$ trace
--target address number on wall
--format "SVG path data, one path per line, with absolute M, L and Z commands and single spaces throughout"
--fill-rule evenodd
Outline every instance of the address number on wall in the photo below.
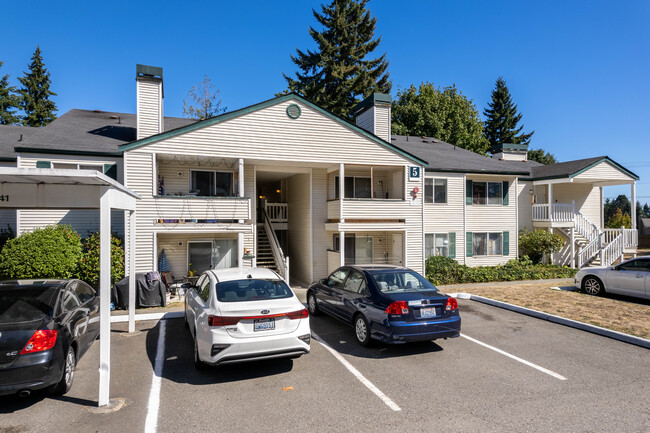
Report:
M 410 166 L 409 169 L 409 180 L 419 180 L 421 176 L 420 167 L 418 166 Z

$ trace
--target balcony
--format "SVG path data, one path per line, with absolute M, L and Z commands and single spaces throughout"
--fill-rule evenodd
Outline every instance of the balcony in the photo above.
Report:
M 154 196 L 154 201 L 156 217 L 156 223 L 161 224 L 182 224 L 186 223 L 205 224 L 243 220 L 251 220 L 251 199 L 244 197 L 209 197 L 187 196 Z
M 532 205 L 532 218 L 533 222 L 557 225 L 554 223 L 558 223 L 561 225 L 571 226 L 574 222 L 575 214 L 575 207 L 573 203 L 566 204 L 562 203 L 555 203 L 551 204 L 546 203 L 542 204 L 536 204 Z
M 327 202 L 327 218 L 332 221 L 341 219 L 341 205 L 343 208 L 343 219 L 364 220 L 401 220 L 405 219 L 411 208 L 406 200 L 398 199 L 351 199 L 345 198 L 341 203 L 340 199 L 331 200 Z

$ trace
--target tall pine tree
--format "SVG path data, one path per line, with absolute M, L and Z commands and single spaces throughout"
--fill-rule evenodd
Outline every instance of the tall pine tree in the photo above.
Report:
M 16 110 L 19 108 L 20 98 L 15 93 L 15 88 L 9 85 L 9 75 L 4 75 L 0 80 L 0 125 L 8 125 L 20 123 L 20 117 L 16 114 Z M 0 61 L 0 69 L 2 66 L 4 62 Z
M 488 104 L 489 108 L 484 110 L 484 115 L 487 119 L 484 123 L 484 134 L 492 146 L 508 143 L 517 144 L 529 144 L 534 131 L 527 134 L 521 133 L 523 126 L 518 126 L 522 116 L 517 110 L 517 106 L 513 103 L 511 95 L 504 79 L 500 76 L 496 82 L 496 86 L 491 95 L 492 101 Z
M 288 90 L 299 93 L 315 103 L 341 117 L 351 119 L 355 105 L 372 92 L 389 93 L 392 85 L 387 71 L 388 63 L 384 54 L 374 59 L 368 58 L 381 42 L 381 37 L 374 39 L 376 19 L 371 17 L 370 11 L 366 7 L 368 0 L 333 0 L 328 6 L 321 5 L 322 14 L 313 10 L 314 17 L 325 28 L 319 31 L 310 26 L 309 34 L 318 46 L 315 50 L 302 51 L 297 49 L 297 56 L 290 56 L 299 69 L 295 79 L 283 74 L 288 84 Z
M 43 61 L 40 48 L 37 46 L 30 63 L 28 67 L 29 71 L 25 73 L 23 77 L 19 79 L 23 87 L 18 91 L 22 97 L 21 106 L 24 113 L 24 116 L 22 121 L 23 125 L 36 127 L 45 126 L 57 117 L 54 113 L 57 109 L 54 101 L 50 100 L 50 96 L 54 96 L 57 94 L 50 90 L 50 74 L 45 67 Z

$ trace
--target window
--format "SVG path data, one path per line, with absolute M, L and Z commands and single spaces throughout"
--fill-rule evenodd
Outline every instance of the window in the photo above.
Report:
M 191 170 L 190 189 L 190 193 L 195 193 L 199 196 L 206 196 L 229 197 L 234 196 L 234 192 L 235 188 L 234 183 L 234 173 L 230 172 L 207 171 Z
M 353 234 L 345 234 L 345 244 L 344 248 L 345 260 L 345 265 L 360 264 L 368 264 L 373 262 L 373 237 Z M 333 243 L 334 251 L 340 251 L 340 234 L 333 234 Z
M 449 235 L 445 233 L 446 234 L 425 234 L 425 253 L 426 257 L 435 256 L 442 256 L 449 257 Z
M 331 274 L 327 280 L 327 286 L 331 288 L 342 288 L 344 280 L 348 273 L 348 269 L 338 269 Z
M 650 271 L 650 260 L 644 259 L 638 259 L 625 263 L 619 267 L 619 270 L 628 271 L 646 272 Z
M 204 276 L 202 281 L 199 284 L 200 296 L 207 304 L 209 296 L 210 281 L 209 277 L 205 276 Z
M 343 198 L 371 198 L 371 181 L 370 177 L 358 177 L 346 176 L 344 181 L 345 197 Z M 340 193 L 339 189 L 339 176 L 335 176 L 335 198 L 339 198 Z
M 473 247 L 473 256 L 498 255 L 503 255 L 503 233 L 473 233 L 472 243 Z
M 73 293 L 69 288 L 64 291 L 62 303 L 63 311 L 69 311 L 73 310 L 79 306 L 80 302 L 75 293 Z
M 447 203 L 447 179 L 441 179 L 425 178 L 425 203 L 434 203 L 438 204 Z
M 215 287 L 217 298 L 220 302 L 236 302 L 259 301 L 275 299 L 290 298 L 293 294 L 288 286 L 282 280 L 260 279 L 247 279 L 243 280 L 235 280 L 218 283 Z
M 480 204 L 499 205 L 503 204 L 503 184 L 500 182 L 472 182 L 472 204 Z
M 78 170 L 76 169 L 85 170 L 94 170 L 102 172 L 104 171 L 104 166 L 100 164 L 88 164 L 66 163 L 53 163 L 51 168 L 58 169 L 65 169 Z
M 82 304 L 94 298 L 95 296 L 95 291 L 83 282 L 77 282 L 72 285 L 72 288 L 78 297 Z
M 360 272 L 352 270 L 346 281 L 343 289 L 349 292 L 361 294 L 365 293 L 366 287 L 366 282 L 364 276 Z
M 437 292 L 437 289 L 430 282 L 420 275 L 410 270 L 392 270 L 388 271 L 371 271 L 371 275 L 375 281 L 377 286 L 382 293 L 389 292 Z

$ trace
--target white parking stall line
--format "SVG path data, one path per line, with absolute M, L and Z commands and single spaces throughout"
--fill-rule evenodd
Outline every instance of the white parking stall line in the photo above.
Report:
M 160 401 L 160 394 L 162 371 L 164 360 L 164 344 L 166 320 L 160 320 L 159 323 L 160 326 L 157 344 L 156 357 L 154 363 L 154 370 L 151 385 L 149 399 L 147 407 L 147 413 L 144 432 L 147 433 L 155 433 L 157 429 Z
M 364 385 L 385 403 L 388 407 L 394 411 L 401 411 L 401 408 L 395 403 L 364 376 L 353 366 L 338 352 L 330 346 L 316 334 L 312 330 L 312 337 L 322 345 L 340 362 Z
M 517 361 L 560 380 L 567 380 L 567 378 L 559 374 L 530 362 L 497 348 L 487 344 L 468 336 L 464 334 L 461 334 L 461 338 L 462 337 L 480 345 Z

